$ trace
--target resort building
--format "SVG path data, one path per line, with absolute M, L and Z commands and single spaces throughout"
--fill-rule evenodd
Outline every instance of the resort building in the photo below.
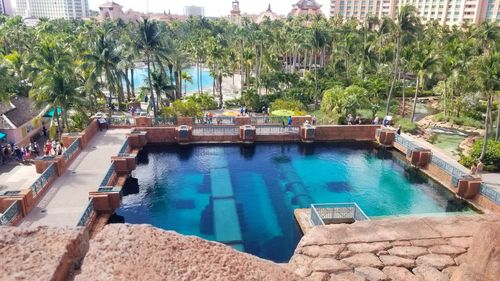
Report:
M 101 22 L 106 19 L 114 20 L 116 19 L 120 19 L 127 22 L 140 20 L 143 18 L 148 18 L 160 21 L 167 22 L 178 20 L 183 20 L 187 19 L 187 16 L 181 15 L 171 14 L 170 12 L 156 13 L 144 13 L 136 11 L 130 9 L 126 11 L 123 10 L 123 6 L 113 1 L 99 5 L 99 13 L 98 18 Z
M 88 0 L 16 0 L 16 14 L 25 17 L 43 18 L 54 19 L 60 18 L 67 19 L 81 19 L 88 18 L 90 14 Z
M 418 0 L 343 0 L 332 0 L 330 8 L 330 16 L 340 16 L 345 19 L 356 18 L 361 20 L 365 19 L 368 15 L 373 15 L 379 17 L 389 17 L 395 19 L 398 9 L 404 5 L 412 5 L 416 7 L 418 14 L 423 22 L 436 20 L 443 24 L 454 25 L 460 25 L 464 23 L 471 23 L 478 24 L 485 21 L 495 21 L 500 19 L 500 11 L 499 13 L 500 0 L 467 0 L 463 1 L 451 0 L 430 0 L 426 1 Z
M 282 19 L 285 17 L 283 16 L 278 14 L 273 11 L 272 12 L 271 4 L 269 4 L 266 10 L 257 15 L 255 14 L 241 14 L 241 11 L 239 6 L 239 2 L 238 0 L 234 0 L 232 3 L 232 8 L 230 12 L 229 20 L 233 23 L 237 24 L 241 24 L 241 19 L 244 18 L 256 23 L 259 24 L 263 22 L 267 19 L 271 20 L 271 21 L 275 20 Z
M 205 12 L 204 7 L 196 6 L 185 6 L 184 9 L 184 15 L 189 17 L 190 16 L 196 16 L 203 17 L 205 16 Z
M 10 143 L 21 144 L 29 143 L 30 139 L 38 133 L 39 133 L 42 127 L 42 116 L 44 112 L 36 109 L 34 103 L 29 98 L 23 97 L 15 97 L 10 100 L 10 102 L 4 102 L 0 103 L 0 140 L 4 140 Z
M 0 0 L 0 14 L 13 15 L 13 10 L 11 5 L 10 0 Z
M 272 11 L 271 6 L 269 3 L 267 10 L 258 15 L 256 19 L 255 20 L 256 23 L 259 24 L 263 22 L 267 19 L 272 20 L 270 21 L 277 20 L 283 18 L 283 17 Z
M 241 23 L 241 11 L 239 7 L 239 1 L 237 0 L 233 0 L 232 4 L 232 8 L 230 12 L 230 20 L 232 23 L 239 24 Z
M 292 9 L 288 15 L 292 17 L 296 16 L 313 15 L 323 15 L 322 11 L 321 10 L 321 5 L 320 5 L 314 0 L 301 0 L 294 4 Z

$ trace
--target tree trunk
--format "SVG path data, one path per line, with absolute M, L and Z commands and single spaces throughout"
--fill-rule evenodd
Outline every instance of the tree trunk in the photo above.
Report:
M 128 75 L 128 69 L 125 69 L 125 79 L 127 90 L 127 99 L 129 102 L 131 98 L 130 81 Z
M 203 93 L 203 64 L 200 60 L 200 71 L 199 75 L 200 87 L 200 94 Z
M 396 42 L 396 49 L 395 68 L 394 75 L 391 85 L 387 100 L 386 109 L 386 116 L 389 115 L 390 105 L 390 100 L 391 100 L 395 84 L 399 70 L 399 63 L 400 57 L 399 59 L 400 53 L 400 40 L 399 35 Z
M 258 69 L 257 79 L 258 91 L 259 97 L 261 94 L 261 79 L 262 63 L 263 45 L 264 44 L 260 44 L 259 64 Z
M 488 95 L 487 112 L 486 111 L 485 123 L 485 132 L 481 154 L 479 160 L 483 161 L 484 160 L 486 156 L 488 139 L 489 131 L 489 126 L 490 120 L 489 120 L 491 109 L 492 111 L 492 96 L 490 95 Z
M 448 116 L 448 108 L 446 104 L 446 94 L 447 94 L 446 92 L 447 88 L 446 90 L 446 85 L 448 81 L 448 79 L 444 79 L 444 84 L 443 99 L 444 115 L 445 117 Z
M 411 123 L 415 122 L 414 121 L 414 118 L 416 110 L 416 106 L 417 102 L 419 87 L 419 78 L 417 74 L 417 76 L 416 87 L 415 92 L 413 104 L 413 106 L 411 118 Z
M 135 96 L 135 89 L 134 74 L 134 69 L 132 68 L 130 69 L 131 73 L 131 82 L 130 80 L 131 84 L 132 96 L 136 97 Z
M 155 118 L 157 115 L 157 110 L 154 96 L 151 77 L 150 57 L 149 53 L 148 52 L 147 57 L 147 65 L 148 77 L 150 92 L 150 102 L 153 106 L 153 111 Z
M 222 71 L 219 71 L 218 79 L 219 89 L 219 107 L 222 108 L 223 106 L 223 102 L 222 85 L 222 80 L 223 78 Z
M 497 116 L 497 124 L 495 138 L 496 141 L 500 141 L 500 96 L 499 98 L 499 102 L 497 108 L 498 115 Z
M 402 116 L 404 119 L 405 115 L 405 108 L 406 104 L 404 103 L 406 103 L 405 98 L 405 88 L 406 88 L 405 84 L 406 80 L 405 81 L 405 77 L 403 74 L 403 80 L 402 97 Z

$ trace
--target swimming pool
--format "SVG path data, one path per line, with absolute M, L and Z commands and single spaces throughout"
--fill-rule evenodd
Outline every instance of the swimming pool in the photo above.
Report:
M 186 72 L 192 77 L 192 82 L 188 82 L 182 81 L 182 92 L 184 93 L 186 89 L 188 93 L 191 92 L 198 91 L 198 80 L 197 71 L 196 67 L 191 67 L 184 70 Z M 147 68 L 135 68 L 134 71 L 134 88 L 137 90 L 144 85 L 148 77 L 147 74 Z M 202 86 L 205 91 L 208 91 L 212 89 L 213 79 L 210 75 L 209 71 L 202 69 L 202 75 L 201 80 Z M 185 89 L 184 84 L 187 83 L 187 87 Z M 168 75 L 168 69 L 167 72 Z M 129 76 L 130 79 L 130 73 Z
M 129 223 L 147 223 L 163 229 L 223 242 L 243 251 L 277 262 L 287 262 L 292 255 L 301 235 L 293 215 L 294 208 L 307 208 L 312 203 L 327 203 L 356 202 L 368 216 L 381 216 L 432 213 L 459 212 L 472 212 L 465 203 L 456 199 L 441 186 L 405 165 L 403 161 L 390 152 L 375 149 L 368 145 L 317 144 L 259 144 L 248 147 L 236 145 L 148 147 L 139 155 L 139 165 L 132 175 L 139 179 L 139 194 L 124 196 L 122 207 L 116 211 Z

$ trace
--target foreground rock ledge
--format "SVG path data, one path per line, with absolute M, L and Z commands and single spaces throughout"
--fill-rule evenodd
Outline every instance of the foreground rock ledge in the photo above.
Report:
M 85 258 L 80 274 L 76 275 L 75 280 L 292 280 L 301 280 L 300 278 L 279 265 L 247 254 L 236 251 L 222 244 L 211 242 L 195 237 L 181 235 L 174 232 L 165 231 L 149 226 L 120 224 L 122 225 L 108 225 L 91 241 L 90 248 Z

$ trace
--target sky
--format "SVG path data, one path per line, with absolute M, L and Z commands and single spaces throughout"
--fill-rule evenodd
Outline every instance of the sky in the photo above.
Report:
M 192 5 L 205 7 L 205 16 L 212 16 L 216 17 L 229 15 L 231 8 L 232 0 L 149 0 L 149 7 L 150 12 L 161 12 L 170 10 L 173 14 L 183 14 L 184 6 Z M 266 10 L 269 3 L 271 3 L 271 7 L 273 11 L 279 14 L 284 15 L 288 14 L 292 7 L 292 5 L 299 0 L 239 0 L 241 13 L 258 14 Z M 131 9 L 138 11 L 146 12 L 148 8 L 146 4 L 148 0 L 115 0 L 115 2 L 125 7 L 124 10 Z M 323 12 L 327 17 L 329 14 L 329 6 L 330 0 L 316 0 L 322 7 Z M 107 2 L 107 0 L 88 0 L 91 10 L 98 10 L 98 6 L 103 3 Z

